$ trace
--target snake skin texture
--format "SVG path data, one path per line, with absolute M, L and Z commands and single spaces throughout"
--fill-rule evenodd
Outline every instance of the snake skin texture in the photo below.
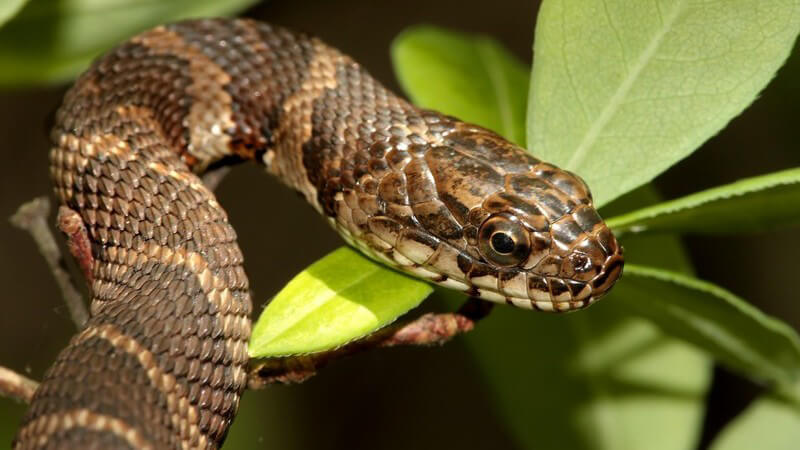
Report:
M 534 158 L 492 132 L 438 113 L 419 109 L 382 87 L 351 59 L 314 38 L 250 20 L 193 20 L 156 28 L 136 36 L 98 60 L 67 93 L 52 134 L 51 171 L 58 199 L 81 216 L 88 230 L 93 253 L 91 320 L 56 360 L 37 391 L 15 441 L 15 449 L 133 448 L 138 449 L 217 448 L 222 444 L 245 386 L 251 303 L 241 252 L 225 212 L 196 175 L 225 163 L 253 159 L 304 196 L 352 245 L 387 265 L 483 299 L 548 311 L 565 311 L 583 308 L 607 292 L 622 272 L 622 249 L 595 211 L 586 185 L 576 176 Z

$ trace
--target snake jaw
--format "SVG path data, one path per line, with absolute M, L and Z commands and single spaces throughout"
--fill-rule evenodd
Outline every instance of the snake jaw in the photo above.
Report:
M 480 256 L 458 248 L 443 240 L 436 240 L 436 249 L 432 251 L 424 246 L 415 246 L 403 241 L 389 252 L 378 252 L 356 240 L 346 239 L 374 258 L 418 277 L 424 278 L 444 287 L 462 291 L 471 296 L 498 303 L 504 303 L 523 308 L 551 312 L 566 312 L 582 309 L 594 303 L 608 292 L 621 275 L 623 264 L 622 248 L 604 224 L 600 224 L 595 231 L 573 246 L 579 250 L 573 250 L 564 257 L 551 255 L 533 269 L 493 267 Z M 575 273 L 576 256 L 584 255 L 583 250 L 603 260 L 597 265 L 593 264 L 584 274 Z M 551 267 L 554 260 L 560 261 L 557 267 Z M 545 272 L 540 272 L 544 266 L 548 266 Z

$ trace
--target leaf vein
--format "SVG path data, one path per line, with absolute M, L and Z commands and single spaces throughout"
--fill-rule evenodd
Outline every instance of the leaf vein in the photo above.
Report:
M 603 129 L 610 121 L 623 103 L 624 98 L 633 86 L 641 73 L 655 55 L 667 33 L 685 8 L 685 0 L 676 3 L 671 15 L 653 37 L 631 69 L 621 83 L 604 108 L 586 132 L 583 138 L 565 167 L 570 170 L 576 170 L 583 162 L 588 154 L 589 150 L 595 142 Z

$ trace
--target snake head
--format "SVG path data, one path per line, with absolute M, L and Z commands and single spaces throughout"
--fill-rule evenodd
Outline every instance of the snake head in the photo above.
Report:
M 434 272 L 438 277 L 428 277 L 446 286 L 460 288 L 472 296 L 522 307 L 550 311 L 569 311 L 586 307 L 607 293 L 621 275 L 623 266 L 622 248 L 596 211 L 587 184 L 577 175 L 536 159 L 523 150 L 488 130 L 458 122 L 452 131 L 424 153 L 423 177 L 405 168 L 409 183 L 428 183 L 427 190 L 435 188 L 439 198 L 411 204 L 421 229 L 404 233 L 412 239 L 399 239 L 397 250 L 409 254 L 417 264 L 416 272 Z M 408 190 L 421 187 L 410 184 Z
M 592 303 L 607 293 L 621 275 L 623 264 L 622 248 L 594 208 L 588 188 L 580 177 L 546 163 L 537 162 L 529 170 L 505 174 L 503 187 L 487 197 L 477 210 L 481 218 L 474 244 L 482 260 L 497 270 L 497 292 L 515 305 L 546 310 L 565 311 L 582 308 Z

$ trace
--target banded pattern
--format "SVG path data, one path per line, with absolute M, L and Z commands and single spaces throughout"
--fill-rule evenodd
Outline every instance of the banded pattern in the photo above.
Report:
M 242 257 L 226 213 L 196 176 L 207 168 L 239 160 L 254 160 L 307 198 L 351 244 L 391 266 L 484 299 L 550 311 L 574 310 L 589 305 L 610 289 L 622 271 L 622 249 L 594 210 L 588 189 L 578 177 L 542 162 L 489 131 L 410 104 L 375 82 L 357 63 L 318 40 L 251 20 L 195 20 L 159 27 L 136 36 L 96 62 L 67 93 L 52 136 L 51 171 L 58 199 L 79 213 L 88 231 L 93 253 L 91 320 L 59 356 L 38 390 L 15 441 L 15 448 L 217 448 L 223 441 L 245 383 L 251 305 Z

